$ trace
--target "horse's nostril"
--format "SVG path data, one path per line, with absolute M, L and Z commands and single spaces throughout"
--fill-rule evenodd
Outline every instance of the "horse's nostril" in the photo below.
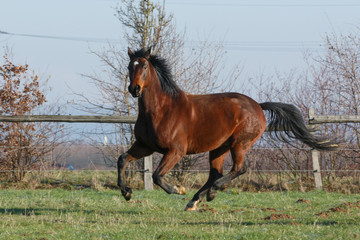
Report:
M 128 88 L 129 92 L 131 93 L 133 97 L 138 97 L 140 94 L 141 89 L 140 85 L 136 85 L 133 87 L 130 85 Z

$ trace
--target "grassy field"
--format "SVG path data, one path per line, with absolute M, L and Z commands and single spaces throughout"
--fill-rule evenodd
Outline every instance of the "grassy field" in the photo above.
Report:
M 0 239 L 177 239 L 360 239 L 360 195 L 350 195 L 317 191 L 305 193 L 295 192 L 271 192 L 255 193 L 239 192 L 233 189 L 218 194 L 214 201 L 202 203 L 198 211 L 190 212 L 183 211 L 186 204 L 194 192 L 184 196 L 168 195 L 161 190 L 147 191 L 135 191 L 133 199 L 128 202 L 124 201 L 119 191 L 113 190 L 105 190 L 97 191 L 89 189 L 72 191 L 61 189 L 39 190 L 20 190 L 2 189 L 0 193 Z

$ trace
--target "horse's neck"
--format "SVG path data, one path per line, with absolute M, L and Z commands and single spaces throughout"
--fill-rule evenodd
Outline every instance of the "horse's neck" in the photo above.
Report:
M 139 102 L 139 114 L 144 113 L 147 115 L 155 115 L 164 110 L 166 110 L 163 108 L 171 102 L 171 100 L 162 90 L 160 83 L 155 80 L 152 80 L 156 82 L 152 82 L 142 93 L 142 95 L 139 99 L 138 104 Z
M 148 115 L 158 115 L 159 113 L 167 110 L 167 108 L 171 107 L 172 103 L 172 97 L 162 92 L 161 87 L 160 90 L 151 89 L 147 89 L 143 92 L 142 96 L 139 100 L 139 112 L 145 113 Z
M 154 81 L 143 91 L 141 98 L 139 100 L 139 114 L 144 114 L 151 117 L 153 119 L 160 119 L 164 117 L 164 113 L 167 112 L 175 107 L 174 105 L 178 102 L 179 98 L 183 98 L 185 95 L 182 91 L 179 95 L 175 97 L 168 94 L 163 91 L 160 83 L 156 75 L 156 77 L 150 81 Z M 156 74 L 155 71 L 152 71 L 151 74 L 153 76 Z M 151 76 L 148 77 L 151 78 Z

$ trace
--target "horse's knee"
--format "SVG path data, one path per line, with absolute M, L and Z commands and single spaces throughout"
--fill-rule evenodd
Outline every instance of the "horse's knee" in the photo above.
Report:
M 126 165 L 127 159 L 128 154 L 126 153 L 123 154 L 122 153 L 118 159 L 117 165 L 118 169 L 118 186 L 122 189 L 124 189 L 126 184 L 125 183 L 124 173 L 124 169 Z
M 124 153 L 120 155 L 117 162 L 118 169 L 120 169 L 124 168 L 125 165 L 127 160 L 128 153 Z

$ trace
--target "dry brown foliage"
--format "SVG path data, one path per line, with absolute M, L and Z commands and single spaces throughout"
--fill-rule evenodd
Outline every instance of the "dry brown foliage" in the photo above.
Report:
M 0 122 L 0 172 L 15 181 L 19 181 L 23 179 L 27 170 L 32 169 L 37 169 L 41 166 L 38 163 L 44 159 L 44 155 L 48 153 L 51 149 L 56 140 L 55 136 L 61 131 L 61 129 L 48 124 L 11 122 Z M 16 65 L 10 60 L 7 53 L 3 58 L 3 63 L 0 67 L 0 114 L 13 116 L 18 115 L 25 115 L 30 114 L 41 106 L 46 102 L 46 98 L 43 92 L 38 75 L 30 71 L 28 65 Z

